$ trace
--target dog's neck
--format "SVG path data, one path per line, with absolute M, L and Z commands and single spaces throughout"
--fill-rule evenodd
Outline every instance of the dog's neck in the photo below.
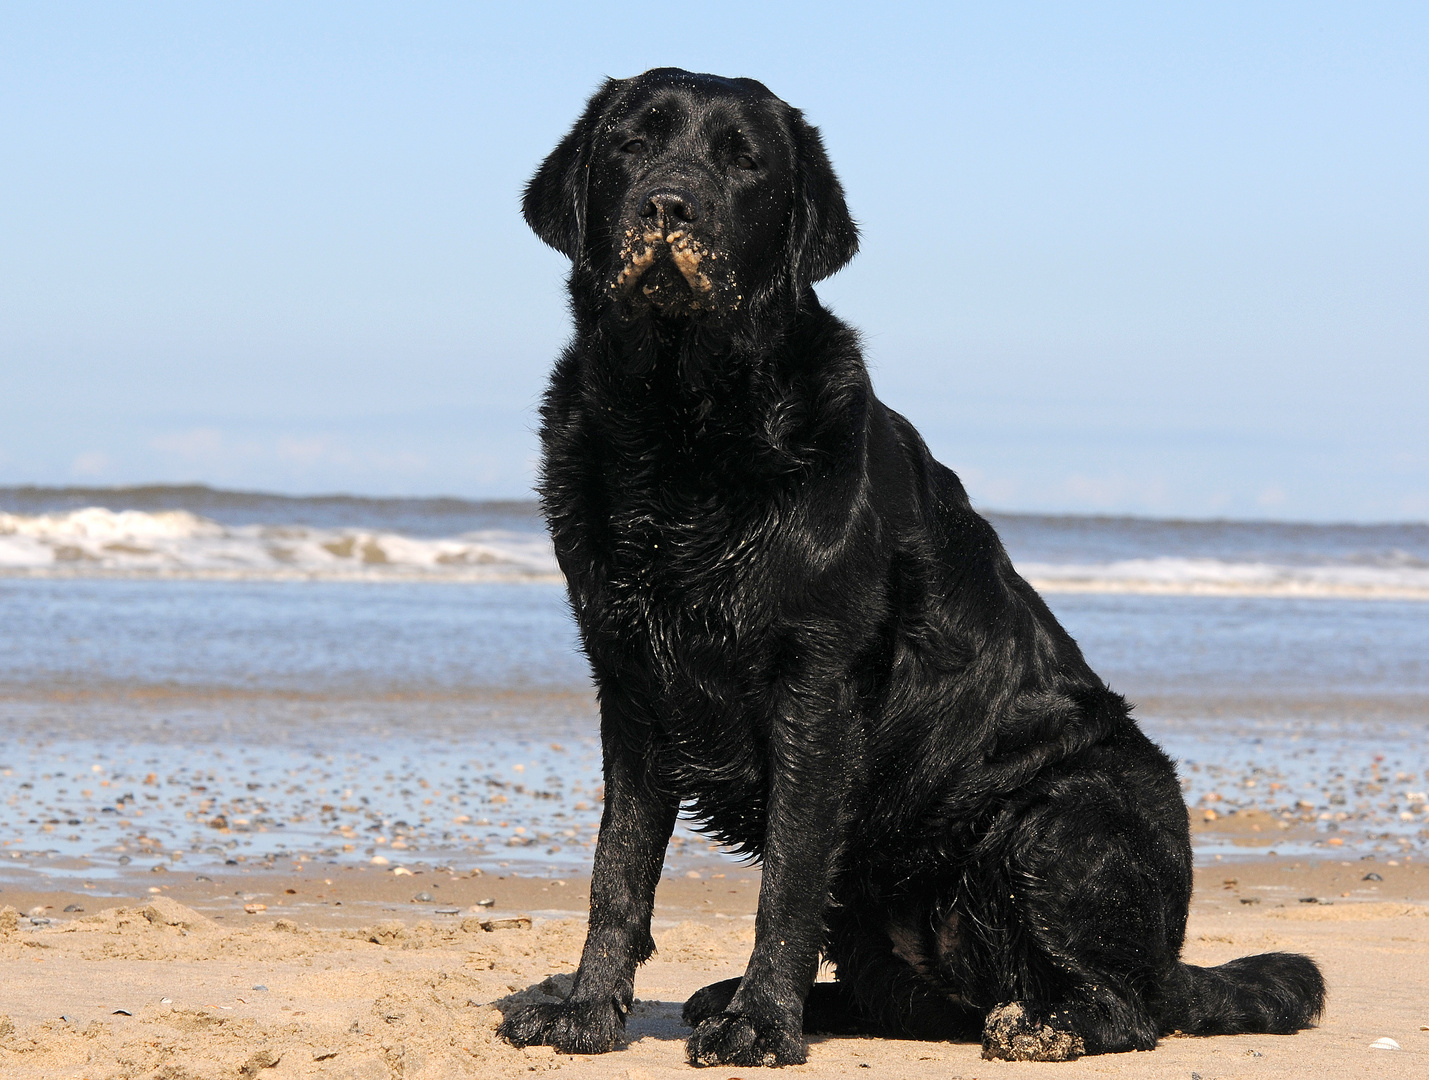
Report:
M 680 374 L 691 392 L 700 397 L 736 374 L 776 365 L 793 341 L 833 318 L 822 308 L 811 286 L 796 295 L 792 289 L 773 289 L 753 297 L 738 309 L 722 311 L 671 310 L 609 303 L 572 276 L 572 310 L 577 326 L 576 339 L 592 343 L 589 360 L 602 368 L 608 376 L 632 378 L 642 382 L 659 372 Z
M 610 424 L 627 438 L 641 432 L 660 445 L 692 452 L 718 433 L 733 434 L 755 424 L 763 395 L 752 391 L 755 384 L 768 379 L 778 359 L 769 344 L 735 332 L 719 320 L 707 319 L 610 321 L 584 340 L 589 344 L 582 357 L 581 391 L 593 422 L 602 427 Z
M 573 396 L 605 452 L 639 472 L 660 462 L 683 469 L 788 476 L 838 448 L 822 445 L 848 425 L 843 400 L 866 389 L 866 376 L 856 338 L 837 318 L 821 307 L 810 289 L 804 303 L 780 319 L 757 319 L 747 324 L 705 316 L 681 320 L 621 319 L 611 315 L 583 324 L 577 311 L 577 348 L 566 354 L 564 387 Z M 809 397 L 810 385 L 835 387 L 836 391 Z

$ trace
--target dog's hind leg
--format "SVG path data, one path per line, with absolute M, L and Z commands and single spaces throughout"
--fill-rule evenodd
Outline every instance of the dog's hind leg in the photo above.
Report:
M 982 1036 L 983 1058 L 991 1059 L 1039 1061 L 1067 1061 L 1087 1054 L 1152 1049 L 1156 1045 L 1155 1024 L 1149 1024 L 1144 1009 L 1138 1009 L 1133 999 L 1112 993 L 1087 995 L 1085 986 L 1077 999 L 1048 1004 L 1031 1001 L 1014 1001 L 997 1006 L 985 1017 Z
M 871 1026 L 859 1021 L 850 1001 L 838 983 L 814 983 L 804 1004 L 803 1029 L 806 1033 L 854 1035 L 872 1032 Z M 742 980 L 738 977 L 707 985 L 694 993 L 684 1004 L 681 1017 L 688 1026 L 696 1027 L 702 1022 L 723 1013 L 737 991 Z
M 1177 965 L 1189 896 L 1190 846 L 1160 819 L 1136 812 L 1117 776 L 1092 771 L 1047 785 L 1036 802 L 1018 811 L 964 884 L 964 894 L 983 906 L 980 925 L 999 928 L 968 973 L 980 984 L 978 997 L 997 1003 L 988 1013 L 983 1032 L 984 1057 L 1014 1060 L 1067 1060 L 1083 1054 L 1153 1049 L 1160 1027 L 1151 1010 L 1159 985 Z
M 737 991 L 742 979 L 737 977 L 708 985 L 695 992 L 685 1003 L 682 1010 L 682 1019 L 689 1026 L 696 1027 L 703 1021 L 719 1015 L 724 1012 Z

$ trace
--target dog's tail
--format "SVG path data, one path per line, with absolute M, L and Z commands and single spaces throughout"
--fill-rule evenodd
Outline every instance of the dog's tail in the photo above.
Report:
M 1158 1011 L 1162 1032 L 1178 1031 L 1195 1035 L 1250 1033 L 1288 1034 L 1312 1025 L 1323 1011 L 1326 984 L 1318 967 L 1309 957 L 1293 953 L 1274 952 L 1240 958 L 1215 967 L 1199 967 L 1180 963 L 1162 988 Z

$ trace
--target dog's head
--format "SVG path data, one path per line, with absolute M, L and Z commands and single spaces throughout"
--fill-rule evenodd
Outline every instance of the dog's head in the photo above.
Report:
M 584 113 L 527 185 L 523 203 L 524 217 L 541 239 L 574 260 L 573 285 L 602 307 L 636 318 L 656 312 L 667 317 L 726 314 L 757 306 L 778 295 L 794 295 L 844 266 L 857 251 L 857 231 L 816 129 L 760 83 L 662 68 L 626 80 L 609 80 L 590 100 Z

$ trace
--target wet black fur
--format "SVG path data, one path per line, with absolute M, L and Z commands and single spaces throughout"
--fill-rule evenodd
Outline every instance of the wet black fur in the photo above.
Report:
M 540 237 L 570 256 L 574 338 L 558 361 L 542 408 L 543 505 L 599 692 L 607 799 L 595 858 L 588 940 L 570 1000 L 509 1011 L 500 1031 L 511 1041 L 585 1053 L 612 1049 L 622 1031 L 637 965 L 651 955 L 650 911 L 668 837 L 682 806 L 722 842 L 763 864 L 754 951 L 744 978 L 705 988 L 686 1005 L 692 1064 L 780 1064 L 804 1061 L 804 1030 L 856 1031 L 925 1039 L 982 1038 L 987 1056 L 1045 1057 L 1152 1048 L 1161 1033 L 1291 1032 L 1312 1023 L 1323 1008 L 1324 982 L 1309 958 L 1273 953 L 1202 970 L 1179 962 L 1192 883 L 1187 813 L 1171 761 L 1148 739 L 1011 562 L 953 473 L 932 459 L 913 426 L 874 397 L 855 333 L 820 305 L 810 285 L 853 257 L 858 236 L 816 130 L 759 84 L 663 69 L 605 85 L 526 190 L 525 215 Z M 621 229 L 651 209 L 646 190 L 680 191 L 703 207 L 698 226 L 727 271 L 703 310 L 668 310 L 614 289 Z M 837 982 L 810 989 L 821 954 L 836 964 Z

